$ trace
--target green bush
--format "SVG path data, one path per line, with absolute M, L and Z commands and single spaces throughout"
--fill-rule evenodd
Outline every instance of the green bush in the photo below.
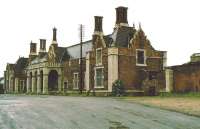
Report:
M 125 90 L 123 82 L 121 80 L 117 80 L 113 83 L 112 88 L 112 95 L 115 96 L 124 96 L 125 94 Z

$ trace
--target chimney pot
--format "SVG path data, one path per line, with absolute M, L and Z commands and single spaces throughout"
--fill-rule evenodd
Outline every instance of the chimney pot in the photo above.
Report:
M 102 21 L 103 17 L 101 16 L 94 16 L 95 21 L 95 25 L 94 32 L 103 32 L 102 25 Z
M 123 23 L 128 24 L 127 17 L 127 9 L 129 8 L 125 7 L 119 6 L 121 7 L 117 7 L 116 10 L 116 24 L 120 24 Z
M 46 39 L 40 39 L 40 52 L 46 52 Z
M 36 55 L 37 54 L 36 50 L 37 48 L 37 44 L 36 43 L 32 43 L 32 42 L 31 40 L 30 47 L 30 55 Z
M 54 26 L 53 31 L 53 41 L 55 41 L 56 43 L 57 39 L 57 30 Z

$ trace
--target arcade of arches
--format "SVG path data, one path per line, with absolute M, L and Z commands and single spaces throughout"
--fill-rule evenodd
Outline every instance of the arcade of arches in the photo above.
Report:
M 55 69 L 52 69 L 44 68 L 42 69 L 38 69 L 28 70 L 27 75 L 27 93 L 31 93 L 46 94 L 50 92 L 60 92 L 62 87 L 62 85 L 61 70 L 59 68 Z

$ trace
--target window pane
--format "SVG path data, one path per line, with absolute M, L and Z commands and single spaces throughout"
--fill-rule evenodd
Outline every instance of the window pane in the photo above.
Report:
M 100 64 L 101 62 L 102 52 L 100 48 L 98 51 L 97 49 L 96 56 L 96 60 L 97 62 L 95 63 Z
M 99 87 L 103 86 L 103 69 L 102 68 L 100 69 L 96 69 L 96 86 Z
M 79 79 L 78 74 L 74 74 L 74 81 L 73 79 L 74 83 L 74 88 L 78 88 L 79 83 Z
M 144 64 L 145 63 L 144 56 L 144 51 L 137 51 L 137 63 L 140 64 Z

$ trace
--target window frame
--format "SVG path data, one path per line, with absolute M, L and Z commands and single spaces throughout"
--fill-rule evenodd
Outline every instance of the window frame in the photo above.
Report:
M 146 61 L 147 57 L 146 56 L 146 50 L 142 49 L 136 49 L 136 66 L 147 66 Z M 141 51 L 144 53 L 144 63 L 142 64 L 138 62 L 138 51 L 142 52 Z
M 95 67 L 95 72 L 94 79 L 95 85 L 94 83 L 94 88 L 98 88 L 96 89 L 100 88 L 104 88 L 104 67 Z M 101 79 L 102 83 L 101 81 L 102 85 L 101 86 L 97 86 L 97 71 L 98 69 L 102 69 L 102 81 Z
M 79 73 L 78 72 L 74 72 L 73 75 L 73 89 L 79 89 Z M 75 75 L 77 75 L 77 80 L 75 80 Z M 75 88 L 75 85 L 75 81 L 77 81 L 77 84 Z
M 96 50 L 96 64 L 97 66 L 102 65 L 102 52 L 103 54 L 102 49 L 103 48 L 97 48 Z M 101 53 L 100 62 L 97 62 L 98 61 L 97 56 L 98 51 L 101 51 Z

